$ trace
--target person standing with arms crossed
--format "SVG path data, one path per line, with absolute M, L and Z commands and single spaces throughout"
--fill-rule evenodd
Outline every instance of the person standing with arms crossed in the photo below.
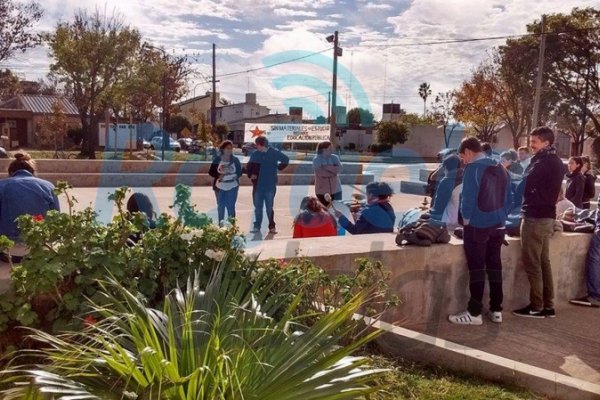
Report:
M 556 215 L 556 203 L 562 184 L 564 173 L 563 161 L 557 156 L 554 144 L 555 135 L 551 128 L 542 126 L 532 130 L 530 134 L 530 145 L 534 155 L 526 170 L 521 184 L 524 185 L 522 211 L 521 240 L 523 265 L 530 284 L 530 303 L 525 307 L 513 311 L 513 315 L 520 317 L 537 318 L 555 317 L 554 302 L 554 287 L 549 252 L 550 239 L 553 234 Z
M 318 200 L 326 207 L 330 206 L 331 200 L 342 200 L 342 190 L 341 181 L 339 177 L 342 167 L 339 157 L 332 153 L 332 145 L 330 141 L 325 141 L 318 144 L 317 149 L 317 154 L 313 160 L 313 165 L 315 176 L 315 190 Z M 331 195 L 328 200 L 327 194 Z
M 464 172 L 460 211 L 463 219 L 464 231 L 463 241 L 469 274 L 470 299 L 466 311 L 447 317 L 451 323 L 459 325 L 482 325 L 483 298 L 486 274 L 488 278 L 490 290 L 490 304 L 488 316 L 491 322 L 502 323 L 502 306 L 503 298 L 501 249 L 505 236 L 505 224 L 512 204 L 511 181 L 508 171 L 483 152 L 482 146 L 477 138 L 470 137 L 463 140 L 459 147 L 459 155 L 466 165 Z
M 260 136 L 255 139 L 256 151 L 251 154 L 250 159 L 247 165 L 247 175 L 251 179 L 253 186 L 253 199 L 255 210 L 255 220 L 253 228 L 249 233 L 260 233 L 263 217 L 263 209 L 266 209 L 267 216 L 269 220 L 269 233 L 273 234 L 277 233 L 273 210 L 276 191 L 278 171 L 285 169 L 289 164 L 289 157 L 274 148 L 269 146 L 267 138 Z

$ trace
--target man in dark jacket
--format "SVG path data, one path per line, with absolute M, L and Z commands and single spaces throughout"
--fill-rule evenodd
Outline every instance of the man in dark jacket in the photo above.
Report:
M 561 159 L 557 156 L 554 146 L 554 132 L 548 127 L 542 126 L 532 130 L 530 134 L 530 144 L 534 155 L 524 174 L 523 183 L 524 187 L 522 209 L 523 218 L 521 229 L 521 240 L 523 264 L 528 277 L 531 288 L 530 293 L 530 304 L 523 308 L 513 311 L 514 316 L 533 318 L 554 317 L 554 290 L 551 266 L 549 255 L 549 242 L 554 230 L 554 224 L 556 216 L 556 203 L 562 184 L 564 169 Z
M 483 298 L 486 272 L 488 277 L 490 289 L 490 307 L 488 316 L 492 322 L 502 323 L 502 303 L 503 299 L 501 249 L 505 235 L 505 224 L 512 202 L 509 173 L 492 158 L 486 156 L 478 139 L 471 137 L 463 140 L 459 148 L 459 154 L 467 165 L 464 170 L 462 196 L 460 210 L 463 218 L 464 232 L 463 241 L 470 279 L 469 287 L 471 297 L 466 311 L 449 316 L 449 322 L 460 325 L 482 325 Z
M 278 172 L 286 168 L 289 164 L 289 158 L 281 152 L 268 145 L 268 140 L 261 136 L 256 138 L 255 142 L 257 150 L 251 154 L 250 159 L 247 165 L 247 174 L 253 184 L 253 199 L 255 210 L 255 219 L 254 226 L 250 233 L 259 233 L 262 225 L 263 215 L 263 209 L 266 208 L 267 216 L 269 220 L 269 233 L 273 234 L 277 234 L 273 208 L 277 182 L 277 176 Z
M 393 193 L 392 189 L 387 183 L 381 182 L 372 182 L 366 186 L 367 198 L 367 205 L 360 210 L 356 218 L 356 222 L 352 223 L 342 213 L 337 210 L 335 212 L 336 217 L 338 217 L 340 225 L 350 233 L 356 234 L 384 233 L 388 232 L 392 233 L 395 225 L 395 213 L 389 201 Z

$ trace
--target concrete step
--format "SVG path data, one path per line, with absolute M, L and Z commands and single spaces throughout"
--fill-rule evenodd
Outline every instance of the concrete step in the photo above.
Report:
M 184 184 L 190 186 L 212 186 L 213 178 L 206 173 L 83 173 L 41 173 L 36 176 L 54 183 L 65 180 L 75 187 L 118 187 L 122 186 L 135 187 L 149 187 L 174 186 L 178 184 Z M 314 185 L 315 179 L 314 174 L 295 174 L 281 173 L 278 177 L 278 185 L 288 186 L 307 185 Z M 365 185 L 374 181 L 374 176 L 369 174 L 349 175 L 339 175 L 343 185 Z M 241 186 L 251 186 L 251 180 L 244 176 L 240 180 Z
M 401 193 L 417 195 L 425 195 L 426 184 L 422 182 L 405 181 L 401 181 L 400 184 L 400 189 Z

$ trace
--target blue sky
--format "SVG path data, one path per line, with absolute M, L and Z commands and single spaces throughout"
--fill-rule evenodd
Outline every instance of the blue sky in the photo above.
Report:
M 339 84 L 339 100 L 350 107 L 361 105 L 370 107 L 376 116 L 380 115 L 382 102 L 400 103 L 409 111 L 422 112 L 423 104 L 416 91 L 422 81 L 430 82 L 433 94 L 456 88 L 499 41 L 488 41 L 475 43 L 417 46 L 412 44 L 433 40 L 482 37 L 525 33 L 525 24 L 541 17 L 541 13 L 568 12 L 574 7 L 598 6 L 598 0 L 544 0 L 538 1 L 512 0 L 503 1 L 472 0 L 175 0 L 46 0 L 42 3 L 47 13 L 37 28 L 41 31 L 52 29 L 58 20 L 70 19 L 77 8 L 100 8 L 120 13 L 127 22 L 141 31 L 145 39 L 174 53 L 187 54 L 196 73 L 189 84 L 189 95 L 203 93 L 210 88 L 204 81 L 211 75 L 210 56 L 212 42 L 217 44 L 217 75 L 245 70 L 311 52 L 326 51 L 330 46 L 324 38 L 335 30 L 339 31 L 344 54 L 339 66 L 346 71 L 346 80 Z M 315 116 L 327 109 L 327 91 L 331 81 L 331 50 L 317 56 L 250 73 L 222 78 L 217 89 L 224 97 L 234 101 L 242 101 L 246 91 L 256 92 L 259 102 L 270 107 L 272 111 L 285 112 L 289 105 L 303 105 L 306 115 Z M 3 67 L 14 67 L 23 78 L 36 79 L 46 74 L 51 60 L 47 57 L 47 49 L 42 47 L 19 56 Z

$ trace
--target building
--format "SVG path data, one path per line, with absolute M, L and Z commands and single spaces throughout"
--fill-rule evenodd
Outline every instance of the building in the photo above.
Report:
M 206 92 L 205 95 L 194 97 L 175 104 L 177 110 L 177 114 L 186 117 L 192 124 L 193 128 L 193 132 L 197 132 L 198 121 L 197 123 L 197 115 L 207 115 L 207 121 L 210 122 L 210 112 L 212 100 L 212 92 Z M 215 95 L 216 104 L 219 105 L 221 100 L 218 91 Z
M 53 114 L 53 105 L 58 102 L 66 116 L 66 129 L 77 127 L 81 126 L 80 118 L 77 107 L 69 100 L 58 96 L 38 95 L 30 95 L 20 94 L 0 103 L 0 122 L 3 144 L 8 148 L 27 147 L 36 146 L 36 133 L 40 128 L 45 119 L 49 116 Z
M 269 115 L 269 107 L 258 105 L 255 93 L 246 93 L 245 98 L 245 102 L 233 104 L 224 105 L 216 108 L 216 123 L 226 123 L 229 125 L 233 122 L 248 119 L 253 119 Z M 209 121 L 210 121 L 210 108 L 206 114 Z
M 393 121 L 398 120 L 403 116 L 403 111 L 399 103 L 388 103 L 383 105 L 382 116 L 381 121 Z

